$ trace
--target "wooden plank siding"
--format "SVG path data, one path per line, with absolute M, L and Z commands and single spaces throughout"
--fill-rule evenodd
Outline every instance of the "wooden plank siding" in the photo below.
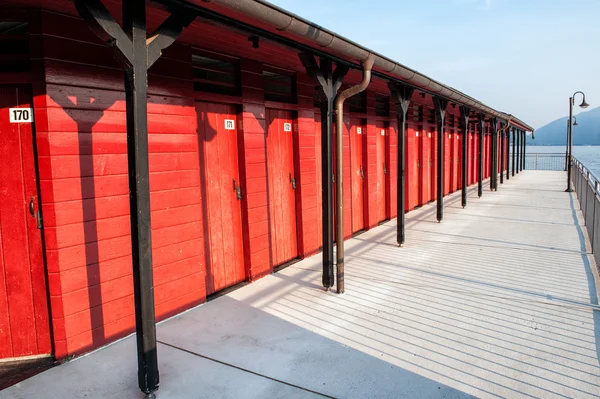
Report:
M 126 144 L 125 103 L 122 74 L 108 49 L 100 43 L 80 19 L 43 11 L 41 18 L 43 33 L 41 52 L 45 67 L 45 97 L 36 103 L 37 133 L 40 184 L 45 222 L 45 243 L 56 357 L 82 352 L 109 342 L 134 330 L 133 289 L 132 281 Z M 203 237 L 195 111 L 193 102 L 190 47 L 183 45 L 173 45 L 150 71 L 148 107 L 149 155 L 153 241 L 154 276 L 157 318 L 162 319 L 205 300 Z
M 195 21 L 149 70 L 148 113 L 151 220 L 156 312 L 159 320 L 206 301 L 207 290 L 207 231 L 201 185 L 197 101 L 235 104 L 240 175 L 243 252 L 246 281 L 253 281 L 271 273 L 274 269 L 268 188 L 266 108 L 292 111 L 297 237 L 298 256 L 302 258 L 318 253 L 322 244 L 321 151 L 320 110 L 314 106 L 315 85 L 305 74 L 295 52 L 261 40 L 259 49 L 252 49 L 244 35 Z M 42 78 L 33 84 L 41 204 L 44 220 L 44 239 L 55 356 L 59 358 L 91 350 L 134 331 L 134 319 L 128 188 L 125 102 L 123 74 L 111 53 L 75 14 L 72 4 L 51 0 L 35 0 L 39 4 L 55 11 L 39 11 L 31 46 L 32 59 Z M 364 166 L 364 230 L 375 227 L 381 221 L 396 217 L 398 126 L 393 102 L 388 116 L 376 115 L 376 96 L 389 96 L 385 82 L 374 78 L 367 93 L 366 113 L 353 113 L 345 106 L 345 126 L 353 118 L 362 121 Z M 426 121 L 432 105 L 431 97 L 415 92 L 412 101 L 424 109 L 423 122 L 408 120 L 407 134 L 421 133 L 406 142 L 412 163 L 406 168 L 407 210 L 422 205 L 421 198 L 434 199 L 436 190 L 436 126 Z M 239 58 L 240 93 L 235 96 L 194 92 L 192 54 L 198 48 Z M 263 72 L 266 64 L 295 71 L 297 104 L 265 102 Z M 352 235 L 350 161 L 351 143 L 344 128 L 344 174 L 345 236 Z M 424 165 L 421 152 L 423 136 L 428 134 L 432 165 Z M 428 171 L 430 194 L 423 196 L 421 185 L 410 181 L 421 177 L 423 169 Z M 166 13 L 153 9 L 148 13 L 149 27 L 157 26 Z M 359 71 L 349 71 L 344 88 L 361 80 Z M 118 13 L 118 1 L 105 1 L 109 10 Z M 382 128 L 385 132 L 384 148 L 377 153 Z M 377 187 L 384 162 L 387 172 Z M 419 159 L 421 170 L 414 169 Z

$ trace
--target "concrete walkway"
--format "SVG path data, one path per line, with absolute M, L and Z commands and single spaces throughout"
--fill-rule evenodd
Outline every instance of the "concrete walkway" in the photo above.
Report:
M 159 325 L 158 330 L 161 385 L 157 398 L 292 398 L 315 397 L 362 398 L 459 398 L 474 397 L 533 398 L 600 398 L 600 311 L 598 307 L 596 266 L 590 253 L 575 196 L 564 193 L 565 173 L 526 171 L 502 185 L 495 194 L 486 186 L 481 200 L 471 188 L 467 209 L 460 208 L 460 197 L 455 194 L 446 200 L 444 223 L 436 223 L 434 204 L 408 214 L 407 244 L 401 249 L 395 245 L 395 220 L 350 240 L 347 245 L 346 294 L 341 296 L 323 291 L 320 284 L 320 256 L 313 257 Z M 0 393 L 0 398 L 141 398 L 136 381 L 135 339 L 130 337 L 107 348 L 52 369 Z

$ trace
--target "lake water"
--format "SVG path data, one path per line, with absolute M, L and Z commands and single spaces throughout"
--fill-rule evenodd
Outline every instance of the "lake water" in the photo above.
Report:
M 591 171 L 598 177 L 600 177 L 600 146 L 573 146 L 573 155 Z M 528 145 L 527 147 L 526 154 L 545 153 L 559 153 L 564 155 L 566 151 L 566 146 L 534 146 Z

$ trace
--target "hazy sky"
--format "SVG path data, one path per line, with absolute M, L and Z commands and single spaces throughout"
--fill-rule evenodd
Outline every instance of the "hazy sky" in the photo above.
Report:
M 513 114 L 536 128 L 568 114 L 568 98 L 577 90 L 584 91 L 592 107 L 600 106 L 600 0 L 300 0 L 269 0 L 273 3 L 312 21 L 476 98 L 495 109 Z

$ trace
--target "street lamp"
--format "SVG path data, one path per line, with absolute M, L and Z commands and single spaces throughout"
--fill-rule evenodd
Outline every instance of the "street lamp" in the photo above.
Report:
M 568 121 L 567 156 L 568 173 L 567 180 L 567 187 L 566 192 L 573 192 L 571 185 L 572 161 L 572 126 L 577 125 L 575 120 L 575 124 L 573 124 L 573 111 L 574 99 L 577 94 L 581 94 L 583 96 L 582 103 L 578 106 L 583 109 L 587 108 L 589 105 L 585 100 L 585 95 L 582 91 L 577 91 L 569 99 L 569 117 Z
M 567 120 L 567 141 L 565 153 L 565 166 L 564 171 L 567 171 L 568 169 L 569 157 L 569 149 L 568 145 L 569 141 L 569 120 Z M 573 120 L 574 120 L 573 126 L 578 126 L 577 120 L 575 116 L 573 116 Z

